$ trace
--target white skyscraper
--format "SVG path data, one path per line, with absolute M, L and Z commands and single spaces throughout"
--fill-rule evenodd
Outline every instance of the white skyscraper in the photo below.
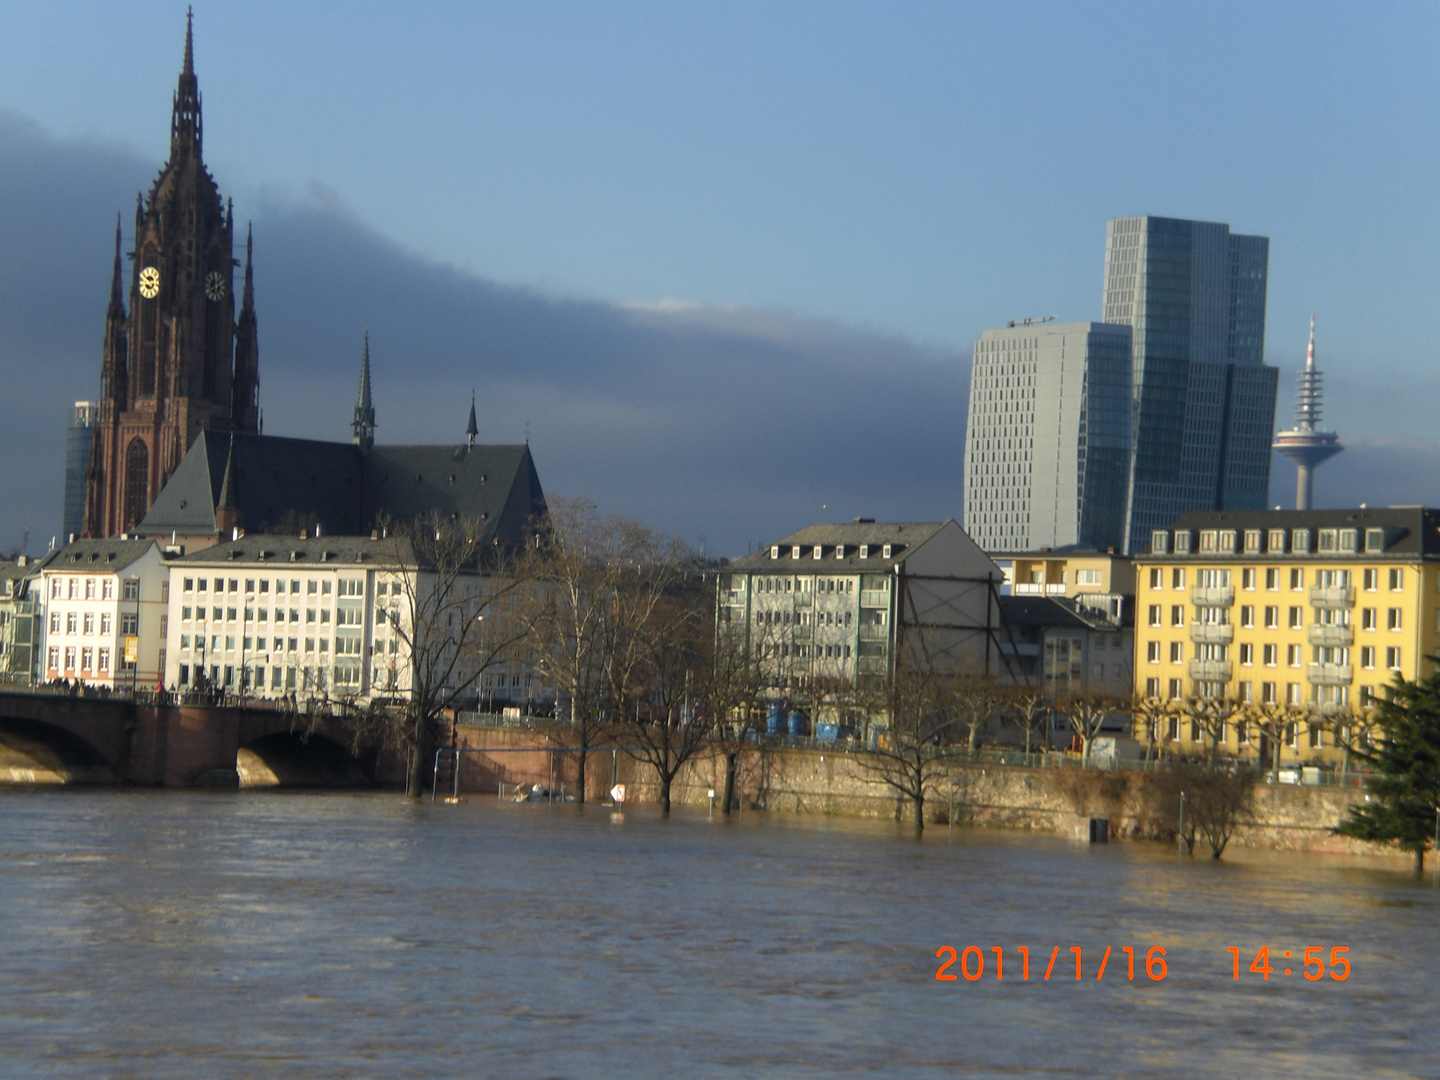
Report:
M 974 346 L 965 455 L 965 529 L 986 552 L 1014 552 L 1072 545 L 1102 549 L 1123 543 L 1125 495 L 1130 461 L 1131 415 L 1131 328 L 1090 322 L 1062 324 L 1022 320 L 1002 329 L 986 330 Z

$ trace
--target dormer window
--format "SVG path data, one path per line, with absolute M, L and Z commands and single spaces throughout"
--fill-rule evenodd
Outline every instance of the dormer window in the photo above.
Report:
M 1168 543 L 1169 535 L 1167 531 L 1163 530 L 1152 530 L 1151 553 L 1156 554 L 1165 554 L 1168 549 Z
M 1246 554 L 1259 554 L 1261 551 L 1262 535 L 1262 531 L 1258 529 L 1245 530 L 1244 537 L 1244 549 Z
M 813 559 L 818 560 L 822 558 L 823 552 L 822 545 L 818 544 L 813 546 Z
M 1236 530 L 1220 530 L 1218 538 L 1218 548 L 1220 552 L 1227 554 L 1233 554 L 1235 551 L 1236 537 Z
M 1356 529 L 1341 529 L 1339 535 L 1339 545 L 1341 553 L 1348 554 L 1355 554 L 1357 550 L 1358 535 Z
M 1190 530 L 1177 530 L 1174 535 L 1174 552 L 1177 554 L 1183 554 L 1187 555 L 1191 553 L 1192 533 Z
M 792 545 L 791 555 L 793 560 L 801 559 L 802 549 L 800 545 Z
M 1269 531 L 1267 553 L 1274 555 L 1283 554 L 1286 550 L 1286 530 L 1282 529 L 1273 529 Z
M 893 545 L 889 543 L 887 543 L 882 546 L 882 558 L 888 559 L 892 557 Z
M 835 547 L 835 558 L 838 560 L 843 559 L 845 556 L 846 545 L 842 544 L 837 544 Z
M 859 547 L 859 558 L 868 560 L 870 552 L 870 545 L 866 544 L 861 544 Z
M 1379 553 L 1384 551 L 1385 544 L 1384 539 L 1384 530 L 1378 528 L 1366 529 L 1365 542 L 1365 551 L 1371 553 Z
M 1292 552 L 1296 554 L 1305 554 L 1309 552 L 1310 548 L 1310 533 L 1308 529 L 1296 529 L 1292 531 Z
M 1213 553 L 1215 549 L 1215 529 L 1200 529 L 1200 550 L 1208 554 Z
M 777 559 L 780 557 L 780 544 L 770 544 L 770 558 Z

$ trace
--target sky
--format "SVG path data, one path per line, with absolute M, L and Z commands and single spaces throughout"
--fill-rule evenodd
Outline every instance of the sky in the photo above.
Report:
M 1328 390 L 1326 417 L 1349 449 L 1317 473 L 1318 505 L 1440 502 L 1440 440 L 1431 417 L 1440 389 L 1435 320 L 1439 273 L 1440 7 L 1430 5 L 1074 3 L 731 3 L 196 4 L 195 59 L 204 104 L 206 161 L 242 220 L 253 220 L 266 432 L 346 438 L 361 334 L 370 328 L 381 441 L 429 441 L 462 424 L 473 387 L 484 440 L 529 439 L 547 492 L 583 497 L 723 554 L 740 554 L 814 520 L 958 517 L 969 351 L 980 331 L 1017 317 L 1099 318 L 1105 220 L 1141 212 L 1219 221 L 1271 238 L 1266 360 L 1283 368 L 1277 421 L 1286 425 L 1312 311 Z M 96 393 L 113 224 L 163 163 L 184 31 L 182 4 L 5 3 L 0 49 L 0 368 L 0 547 L 42 548 L 58 532 L 65 405 Z M 1293 499 L 1293 468 L 1277 463 L 1271 502 Z

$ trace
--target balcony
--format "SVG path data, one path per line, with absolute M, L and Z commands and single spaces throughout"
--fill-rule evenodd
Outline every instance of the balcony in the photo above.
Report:
M 1191 600 L 1194 605 L 1199 606 L 1223 607 L 1232 605 L 1234 601 L 1234 586 L 1197 586 L 1191 590 Z
M 795 606 L 800 607 L 808 607 L 812 605 L 812 594 L 808 592 L 801 592 L 793 594 Z
M 885 590 L 862 590 L 860 594 L 860 607 L 872 607 L 889 608 L 889 592 Z
M 1350 625 L 1332 624 L 1312 624 L 1307 629 L 1307 639 L 1309 644 L 1317 646 L 1340 647 L 1348 647 L 1354 644 L 1354 630 Z
M 805 625 L 795 625 L 790 628 L 790 636 L 795 640 L 810 640 L 812 637 L 812 628 Z
M 1231 679 L 1232 665 L 1230 661 L 1212 660 L 1192 660 L 1189 664 L 1189 670 L 1190 678 L 1196 682 L 1227 682 Z
M 1197 622 L 1191 622 L 1190 627 L 1190 638 L 1192 642 L 1203 644 L 1230 644 L 1234 637 L 1234 624 L 1228 624 Z
M 1315 607 L 1332 609 L 1353 607 L 1355 600 L 1355 591 L 1353 587 L 1345 586 L 1314 586 L 1309 590 L 1310 604 Z
M 1327 686 L 1345 686 L 1353 682 L 1353 666 L 1348 664 L 1343 665 L 1326 663 L 1320 664 L 1307 664 L 1307 679 L 1312 685 Z
M 1042 595 L 1065 596 L 1067 587 L 1063 584 L 1046 584 L 1031 582 L 1017 583 L 1012 586 L 1012 592 L 1016 595 Z
M 858 639 L 864 641 L 888 641 L 888 627 L 882 625 L 861 623 L 858 628 Z

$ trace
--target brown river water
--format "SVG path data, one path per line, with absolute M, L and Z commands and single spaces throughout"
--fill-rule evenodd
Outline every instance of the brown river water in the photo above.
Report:
M 1055 837 L 938 827 L 918 844 L 890 823 L 753 814 L 736 823 L 684 811 L 663 822 L 655 811 L 498 803 L 414 804 L 395 794 L 193 793 L 102 790 L 0 793 L 0 1077 L 750 1078 L 893 1077 L 1440 1077 L 1440 892 L 1429 873 L 1417 884 L 1405 863 L 1233 850 L 1219 864 L 1144 844 L 1082 845 Z M 950 945 L 969 969 L 981 978 L 938 982 L 936 950 Z M 1322 946 L 1322 979 L 1302 977 L 1303 949 Z M 1334 946 L 1348 947 L 1349 978 L 1331 979 Z M 1144 956 L 1165 949 L 1164 980 L 1145 974 Z M 1271 978 L 1247 970 L 1262 945 L 1270 947 Z M 1003 946 L 1003 979 L 995 979 L 993 946 Z M 1228 947 L 1244 957 L 1237 982 Z M 1031 950 L 1026 981 L 1019 945 Z

